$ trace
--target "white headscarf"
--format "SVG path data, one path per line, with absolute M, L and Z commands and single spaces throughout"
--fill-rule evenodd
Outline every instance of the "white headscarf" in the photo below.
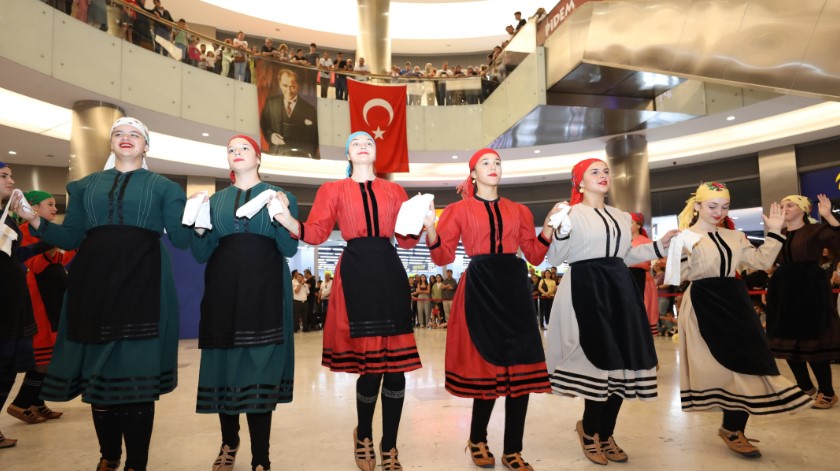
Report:
M 146 146 L 150 144 L 149 133 L 148 129 L 142 122 L 135 118 L 129 117 L 123 117 L 116 120 L 112 126 L 109 135 L 112 135 L 116 127 L 123 125 L 127 125 L 132 127 L 142 134 L 146 142 Z M 115 167 L 116 159 L 115 153 L 111 152 L 106 162 L 104 169 L 105 170 L 111 169 Z M 142 168 L 148 170 L 148 168 L 145 157 L 142 158 Z

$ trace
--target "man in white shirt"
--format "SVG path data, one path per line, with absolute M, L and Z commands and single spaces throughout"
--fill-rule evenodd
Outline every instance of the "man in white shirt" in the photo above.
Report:
M 309 289 L 304 277 L 301 273 L 297 272 L 294 276 L 292 283 L 294 304 L 293 308 L 294 318 L 294 332 L 298 332 L 305 325 L 308 332 L 307 300 Z
M 324 279 L 321 284 L 320 293 L 321 310 L 323 318 L 324 323 L 326 323 L 326 316 L 328 307 L 329 299 L 331 292 L 333 281 L 330 273 L 324 273 Z
M 333 69 L 333 62 L 331 58 L 329 52 L 324 52 L 323 57 L 319 61 L 318 66 L 320 77 L 321 95 L 320 93 L 321 98 L 327 98 L 327 94 L 330 86 L 331 73 Z

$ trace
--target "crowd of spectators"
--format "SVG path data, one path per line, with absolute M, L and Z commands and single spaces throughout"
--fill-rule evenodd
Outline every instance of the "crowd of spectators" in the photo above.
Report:
M 125 40 L 204 70 L 244 82 L 255 82 L 255 59 L 268 58 L 297 65 L 318 68 L 321 98 L 327 98 L 332 87 L 336 99 L 348 100 L 347 78 L 366 81 L 373 72 L 361 57 L 356 61 L 339 50 L 333 59 L 329 51 L 319 52 L 316 43 L 310 43 L 308 54 L 300 48 L 293 50 L 286 44 L 275 45 L 274 39 L 266 37 L 262 46 L 249 45 L 244 32 L 240 31 L 232 38 L 227 38 L 222 41 L 212 41 L 193 33 L 183 17 L 176 22 L 168 9 L 158 0 L 152 0 L 151 8 L 147 8 L 148 0 L 122 0 L 122 4 L 113 2 L 121 11 L 118 20 L 118 32 Z M 443 61 L 439 68 L 427 63 L 423 67 L 406 62 L 404 66 L 394 65 L 384 76 L 390 75 L 392 82 L 407 83 L 409 105 L 462 105 L 483 103 L 506 74 L 502 54 L 508 43 L 527 22 L 517 10 L 514 14 L 515 24 L 505 27 L 511 37 L 495 47 L 488 55 L 486 64 L 449 67 L 448 61 Z M 109 30 L 106 0 L 41 0 L 81 21 L 105 31 Z M 461 83 L 439 79 L 472 78 L 475 80 Z M 538 20 L 545 15 L 545 9 L 541 8 L 531 17 Z

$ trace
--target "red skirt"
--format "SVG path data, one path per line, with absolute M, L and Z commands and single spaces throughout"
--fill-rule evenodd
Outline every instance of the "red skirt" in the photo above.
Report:
M 658 333 L 659 312 L 658 299 L 658 291 L 651 273 L 647 272 L 645 277 L 644 302 L 649 322 L 651 334 L 656 336 Z
M 414 371 L 422 366 L 413 333 L 389 336 L 378 336 L 351 338 L 340 272 L 340 259 L 335 271 L 332 293 L 329 300 L 323 340 L 322 365 L 335 372 L 343 372 L 363 374 L 371 373 L 376 374 Z
M 34 317 L 37 327 L 37 332 L 33 337 L 33 342 L 34 356 L 36 365 L 48 365 L 52 358 L 57 332 L 53 332 L 44 304 L 42 300 L 35 275 L 31 269 L 27 273 L 26 279 L 32 304 Z
M 458 397 L 481 399 L 493 399 L 503 396 L 517 397 L 532 393 L 549 393 L 551 389 L 545 362 L 512 365 L 507 367 L 494 365 L 486 361 L 477 350 L 471 338 L 465 316 L 465 287 L 468 282 L 465 271 L 454 297 L 447 330 L 447 339 L 445 359 L 445 387 L 448 392 Z

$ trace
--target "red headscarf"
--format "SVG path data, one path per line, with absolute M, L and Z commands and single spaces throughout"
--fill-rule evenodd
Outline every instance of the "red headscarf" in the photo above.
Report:
M 586 171 L 594 162 L 603 162 L 603 160 L 595 158 L 590 158 L 577 163 L 572 170 L 572 176 L 571 180 L 572 186 L 570 205 L 571 206 L 575 205 L 581 202 L 583 197 L 580 186 Z
M 630 214 L 633 221 L 637 223 L 640 227 L 639 233 L 648 239 L 648 235 L 644 227 L 644 223 L 645 219 L 642 213 L 635 213 L 631 212 Z
M 464 182 L 463 182 L 455 188 L 457 193 L 461 194 L 462 198 L 466 198 L 474 196 L 474 186 L 471 175 L 468 175 Z M 491 154 L 501 159 L 499 154 L 495 150 L 488 148 L 482 148 L 474 153 L 469 162 L 469 171 L 472 172 L 477 164 L 480 158 L 486 155 Z
M 247 141 L 251 145 L 255 152 L 257 157 L 260 158 L 261 156 L 261 151 L 260 147 L 256 141 L 252 138 L 248 136 L 243 134 L 239 134 L 232 137 L 229 141 L 227 147 L 229 147 L 232 140 L 239 138 Z M 236 179 L 235 178 L 235 173 L 231 170 L 229 177 L 230 177 L 231 183 L 235 183 Z

